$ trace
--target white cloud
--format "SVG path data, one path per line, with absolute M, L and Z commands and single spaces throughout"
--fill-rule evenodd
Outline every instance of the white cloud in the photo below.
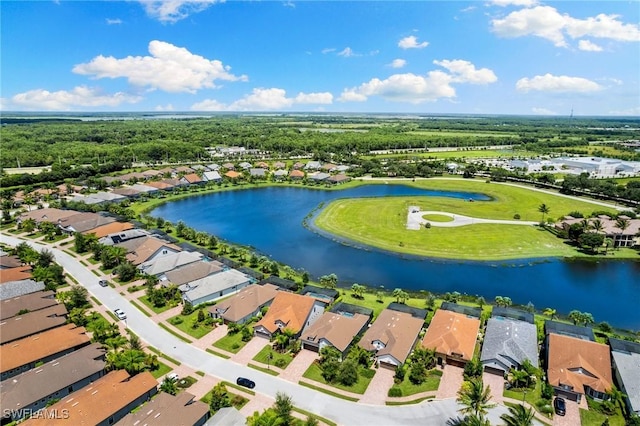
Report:
M 120 19 L 114 19 L 106 18 L 106 23 L 109 25 L 118 25 L 123 23 L 124 22 Z
M 349 57 L 355 56 L 355 54 L 351 48 L 349 47 L 347 47 L 341 51 L 337 53 L 338 56 Z
M 433 63 L 443 67 L 449 71 L 452 75 L 452 82 L 468 83 L 475 84 L 487 84 L 496 82 L 497 78 L 493 71 L 487 68 L 476 69 L 473 63 L 463 60 L 441 60 L 443 61 L 434 60 Z
M 391 67 L 397 69 L 402 68 L 406 65 L 407 61 L 403 59 L 395 59 L 388 65 Z
M 509 6 L 517 6 L 530 7 L 539 3 L 538 2 L 537 0 L 491 0 L 491 4 L 494 5 L 502 7 Z
M 640 106 L 635 106 L 637 107 L 632 107 L 627 109 L 621 110 L 613 110 L 608 112 L 609 115 L 622 116 L 640 116 Z
M 532 110 L 533 113 L 539 115 L 557 115 L 557 113 L 548 109 L 544 108 L 533 107 Z
M 120 92 L 113 94 L 104 94 L 98 89 L 85 86 L 78 86 L 69 92 L 64 90 L 52 92 L 42 89 L 37 89 L 17 94 L 11 98 L 12 105 L 31 110 L 72 110 L 81 107 L 103 107 L 101 106 L 115 107 L 125 103 L 138 103 L 142 98 L 138 96 L 134 96 Z
M 455 89 L 450 85 L 451 81 L 451 76 L 441 71 L 431 71 L 425 76 L 410 73 L 393 75 L 383 80 L 375 78 L 357 87 L 344 90 L 339 99 L 344 102 L 351 101 L 365 101 L 371 96 L 379 96 L 387 100 L 398 102 L 407 102 L 416 104 L 428 101 L 432 102 L 442 98 L 451 98 L 455 97 Z
M 300 92 L 294 99 L 294 103 L 299 104 L 332 104 L 333 100 L 333 95 L 328 92 L 311 93 L 305 94 L 307 93 Z
M 284 1 L 283 4 L 283 6 L 287 7 L 294 8 L 296 7 L 295 3 L 291 1 Z
M 600 46 L 588 40 L 580 40 L 578 44 L 578 48 L 581 50 L 585 51 L 600 52 L 603 50 Z
M 200 12 L 206 9 L 213 4 L 225 1 L 223 0 L 140 0 L 140 2 L 149 16 L 162 22 L 174 23 L 187 17 L 191 14 Z
M 162 112 L 163 111 L 174 111 L 174 108 L 172 104 L 170 102 L 169 104 L 163 105 L 158 105 L 153 109 L 156 111 Z
M 331 53 L 336 51 L 338 49 L 332 48 L 326 48 L 321 51 L 322 54 L 326 54 Z
M 532 78 L 523 78 L 517 81 L 516 85 L 516 89 L 521 92 L 537 91 L 563 93 L 571 92 L 576 93 L 587 93 L 601 90 L 602 86 L 590 80 L 581 77 L 559 76 L 555 76 L 548 73 L 542 76 L 539 75 Z
M 557 47 L 567 47 L 565 34 L 574 39 L 585 37 L 601 38 L 627 42 L 640 41 L 640 27 L 636 24 L 626 24 L 619 21 L 619 16 L 602 14 L 584 19 L 577 19 L 565 14 L 560 14 L 555 8 L 548 6 L 539 6 L 512 12 L 502 19 L 495 19 L 491 20 L 492 31 L 500 37 L 512 38 L 531 35 L 540 37 L 552 41 Z
M 403 49 L 410 49 L 414 48 L 421 49 L 426 47 L 430 44 L 429 43 L 425 41 L 425 42 L 418 43 L 416 36 L 408 36 L 398 41 L 398 46 Z
M 311 93 L 305 93 L 301 92 L 294 98 L 287 97 L 285 89 L 275 88 L 254 88 L 252 93 L 228 105 L 215 100 L 209 99 L 196 103 L 191 106 L 191 110 L 206 111 L 247 111 L 270 110 L 283 110 L 297 104 L 332 104 L 333 100 L 333 95 L 327 92 Z
M 91 60 L 91 62 L 77 65 L 72 69 L 74 73 L 93 76 L 98 79 L 103 78 L 127 78 L 130 83 L 137 86 L 147 86 L 153 89 L 159 89 L 169 92 L 185 92 L 194 93 L 201 88 L 216 88 L 215 80 L 236 81 L 247 81 L 246 75 L 237 76 L 230 73 L 230 67 L 224 65 L 218 60 L 209 60 L 199 55 L 193 54 L 186 49 L 162 41 L 154 40 L 149 43 L 149 52 L 152 56 L 130 56 L 120 59 L 100 55 Z

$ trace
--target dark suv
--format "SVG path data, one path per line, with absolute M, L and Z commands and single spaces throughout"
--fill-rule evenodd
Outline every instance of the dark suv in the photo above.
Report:
M 246 387 L 252 389 L 255 387 L 255 382 L 249 379 L 241 377 L 238 377 L 236 382 L 238 385 Z
M 563 398 L 559 397 L 556 397 L 554 401 L 554 405 L 555 413 L 560 416 L 564 416 L 566 413 L 566 402 Z

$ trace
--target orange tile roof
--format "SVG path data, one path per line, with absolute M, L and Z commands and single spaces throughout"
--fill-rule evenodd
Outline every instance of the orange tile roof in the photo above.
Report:
M 376 356 L 380 356 L 389 354 L 403 364 L 413 348 L 413 346 L 424 323 L 423 319 L 414 317 L 410 314 L 389 309 L 385 309 L 380 314 L 376 320 L 372 325 L 365 333 L 359 343 L 360 346 L 369 351 L 376 351 L 375 341 L 381 342 L 385 347 L 376 352 Z
M 73 324 L 69 324 L 64 326 L 59 327 L 31 336 L 0 346 L 0 372 L 6 372 L 64 351 L 77 346 L 90 343 L 89 336 L 85 334 L 85 327 L 77 327 Z
M 585 385 L 599 392 L 607 392 L 612 387 L 611 360 L 609 346 L 595 342 L 584 340 L 553 333 L 548 335 L 548 363 L 547 374 L 549 383 L 553 386 L 570 385 L 574 392 L 583 393 Z
M 134 224 L 127 222 L 112 222 L 95 228 L 87 231 L 83 232 L 83 234 L 95 234 L 96 238 L 101 238 L 110 234 L 120 232 L 134 228 Z
M 304 177 L 305 175 L 305 173 L 303 171 L 299 170 L 292 170 L 289 174 L 290 177 Z
M 13 281 L 18 281 L 32 278 L 32 267 L 29 265 L 25 265 L 12 268 L 0 269 L 0 284 Z
M 437 354 L 454 355 L 461 356 L 462 359 L 469 361 L 473 356 L 478 332 L 480 325 L 480 319 L 442 309 L 438 309 L 435 314 L 422 341 L 422 346 L 429 349 L 435 349 Z
M 243 174 L 242 173 L 231 170 L 227 172 L 223 175 L 229 178 L 234 179 L 239 177 Z
M 266 314 L 255 326 L 262 326 L 273 334 L 279 329 L 278 323 L 283 323 L 285 328 L 293 331 L 297 333 L 301 331 L 310 312 L 315 302 L 314 298 L 284 291 L 279 291 L 272 303 Z
M 171 185 L 165 182 L 159 181 L 150 181 L 152 182 L 147 182 L 144 184 L 161 190 L 163 190 L 173 188 L 173 185 Z
M 131 405 L 138 399 L 146 394 L 150 396 L 155 392 L 158 382 L 149 372 L 143 372 L 132 377 L 124 370 L 116 370 L 111 372 L 87 386 L 69 395 L 62 400 L 48 407 L 49 412 L 66 413 L 66 417 L 60 414 L 59 418 L 49 419 L 43 417 L 27 420 L 23 425 L 59 425 L 63 426 L 76 425 L 93 425 L 106 423 L 111 416 L 128 407 L 132 409 L 136 407 Z
M 192 184 L 194 183 L 198 183 L 203 182 L 202 178 L 197 174 L 195 173 L 191 173 L 183 176 L 184 179 L 188 182 Z

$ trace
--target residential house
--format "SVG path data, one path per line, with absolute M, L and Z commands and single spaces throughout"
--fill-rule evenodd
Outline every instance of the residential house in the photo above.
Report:
M 171 186 L 173 189 L 188 186 L 189 184 L 180 180 L 181 179 L 175 178 L 167 178 L 160 181 L 167 184 Z
M 0 270 L 0 284 L 16 281 L 20 281 L 32 278 L 32 265 L 21 265 L 16 267 L 10 268 L 5 268 Z
M 242 426 L 246 425 L 246 420 L 245 416 L 240 413 L 237 408 L 233 407 L 226 407 L 222 408 L 215 413 L 205 424 L 207 426 Z
M 49 407 L 49 411 L 67 414 L 54 419 L 40 417 L 30 419 L 25 422 L 23 426 L 52 425 L 69 426 L 67 425 L 90 425 L 103 426 L 112 425 L 127 415 L 130 411 L 149 399 L 157 393 L 158 381 L 147 371 L 131 376 L 124 370 L 114 370 L 97 380 L 92 384 L 81 389 Z
M 631 219 L 625 216 L 619 216 L 620 219 L 627 220 L 628 226 L 625 230 L 616 227 L 617 221 L 605 215 L 601 215 L 596 218 L 582 219 L 584 218 L 574 218 L 570 216 L 565 217 L 554 226 L 558 229 L 562 229 L 568 231 L 573 224 L 581 224 L 585 219 L 589 225 L 593 225 L 595 221 L 599 221 L 600 226 L 602 227 L 602 231 L 597 231 L 613 241 L 613 247 L 632 247 L 640 244 L 640 219 Z
M 105 374 L 105 360 L 106 350 L 98 343 L 94 343 L 45 363 L 38 368 L 27 371 L 3 382 L 0 388 L 0 399 L 4 408 L 2 421 L 4 422 L 20 420 L 26 414 L 34 413 L 43 408 L 51 401 L 64 398 L 71 393 L 79 390 L 97 380 Z
M 325 164 L 321 166 L 321 169 L 329 173 L 333 172 L 337 170 L 337 165 L 330 163 L 325 163 Z
M 196 306 L 203 303 L 213 301 L 235 292 L 253 283 L 254 279 L 243 273 L 234 269 L 230 269 L 184 284 L 179 287 L 182 292 L 182 297 L 184 301 Z
M 65 210 L 54 208 L 45 208 L 43 209 L 38 209 L 23 213 L 17 218 L 18 225 L 28 219 L 33 219 L 37 225 L 43 222 L 47 222 L 56 224 L 60 221 L 81 213 L 73 210 Z
M 425 316 L 421 317 L 414 316 L 410 313 L 402 312 L 387 308 L 383 310 L 375 321 L 368 329 L 359 342 L 359 346 L 366 350 L 374 353 L 376 365 L 383 367 L 394 369 L 404 363 L 412 351 L 418 339 L 419 334 L 423 327 Z
M 344 359 L 349 349 L 354 338 L 366 329 L 371 319 L 370 315 L 343 311 L 341 312 L 324 312 L 320 318 L 310 326 L 305 328 L 300 338 L 302 348 L 313 351 L 318 352 L 323 348 L 328 346 L 336 348 Z
M 298 288 L 298 284 L 296 282 L 276 276 L 268 276 L 260 281 L 258 284 L 263 285 L 267 284 L 271 284 L 278 287 L 279 289 L 284 290 L 291 292 L 297 292 Z
M 0 346 L 0 372 L 2 381 L 34 368 L 38 362 L 45 362 L 64 355 L 89 344 L 91 339 L 85 333 L 84 327 L 77 327 L 73 324 L 69 324 L 15 341 L 10 344 Z
M 220 272 L 224 270 L 225 266 L 221 263 L 217 261 L 204 261 L 204 260 L 187 264 L 169 271 L 159 277 L 161 284 L 166 285 L 172 284 L 179 286 Z
M 609 342 L 613 364 L 613 369 L 618 388 L 625 395 L 624 399 L 628 412 L 640 415 L 640 343 L 617 339 L 613 338 L 609 338 Z
M 286 168 L 286 164 L 284 162 L 278 161 L 273 164 L 273 167 L 278 170 L 280 169 L 284 169 Z
M 100 244 L 107 245 L 113 245 L 121 243 L 132 239 L 146 237 L 151 236 L 150 232 L 146 230 L 135 228 L 133 228 L 128 230 L 112 233 L 98 239 Z
M 137 198 L 141 195 L 141 191 L 135 189 L 130 186 L 121 186 L 123 187 L 114 188 L 111 193 L 119 195 L 129 198 Z
M 449 364 L 462 367 L 472 359 L 480 325 L 480 321 L 479 317 L 472 316 L 439 308 L 435 313 L 431 321 L 422 341 L 422 347 L 429 349 L 435 349 L 438 365 Z
M 326 181 L 332 184 L 341 184 L 349 182 L 351 179 L 350 177 L 345 175 L 346 174 L 338 174 L 328 177 Z
M 130 189 L 137 191 L 140 195 L 144 194 L 146 195 L 150 195 L 155 194 L 159 192 L 159 189 L 145 183 L 145 184 L 136 183 L 129 186 Z
M 250 163 L 246 162 L 241 162 L 239 165 L 239 167 L 246 171 L 252 168 L 252 165 Z
M 238 179 L 242 177 L 242 173 L 241 172 L 237 172 L 233 170 L 228 170 L 224 175 L 225 177 L 229 179 L 234 180 Z
M 174 169 L 174 173 L 177 175 L 186 175 L 194 173 L 195 171 L 194 169 L 188 166 L 179 166 Z
M 179 425 L 188 425 L 199 426 L 204 425 L 210 416 L 209 405 L 201 401 L 195 400 L 195 396 L 185 391 L 174 396 L 164 392 L 160 392 L 152 399 L 143 405 L 139 410 L 129 413 L 116 424 L 119 426 L 156 426 Z
M 267 170 L 262 168 L 251 168 L 250 170 L 249 168 L 249 173 L 252 178 L 261 179 L 265 179 L 267 176 Z
M 88 212 L 84 212 L 79 214 L 68 217 L 59 221 L 58 226 L 65 232 L 71 234 L 78 232 L 84 233 L 99 227 L 116 221 L 116 218 L 101 215 L 97 213 Z
M 107 202 L 103 199 L 91 196 L 94 194 L 86 195 L 79 194 L 77 195 L 76 195 L 68 201 L 71 203 L 83 203 L 87 205 L 97 205 L 104 204 Z
M 242 290 L 235 295 L 224 300 L 208 308 L 209 315 L 213 318 L 219 318 L 223 319 L 225 323 L 235 323 L 244 324 L 259 313 L 264 307 L 270 305 L 278 292 L 278 287 L 270 284 L 260 285 L 256 284 L 252 284 Z
M 266 162 L 262 161 L 261 162 L 257 162 L 255 165 L 255 167 L 265 169 L 269 169 L 269 165 Z
M 2 301 L 33 293 L 40 292 L 45 289 L 45 284 L 42 282 L 37 282 L 31 279 L 22 279 L 24 280 L 10 281 L 1 283 L 0 288 L 0 300 Z M 0 277 L 4 276 L 4 270 L 0 276 Z
M 299 180 L 304 179 L 305 175 L 305 173 L 301 170 L 297 169 L 293 169 L 289 174 L 289 178 L 292 180 Z
M 7 299 L 0 302 L 0 320 L 5 320 L 13 317 L 17 315 L 22 311 L 33 312 L 53 306 L 57 305 L 58 302 L 53 291 L 48 290 L 46 291 L 41 291 L 28 294 Z
M 215 171 L 207 171 L 203 173 L 203 179 L 207 182 L 211 182 L 218 183 L 222 182 L 222 177 L 218 171 L 214 170 Z
M 68 313 L 66 307 L 62 304 L 58 304 L 32 312 L 27 312 L 23 314 L 9 318 L 0 323 L 0 344 L 2 345 L 39 333 L 58 327 L 66 323 Z
M 254 327 L 254 331 L 257 336 L 271 338 L 278 332 L 284 329 L 288 329 L 294 332 L 296 339 L 303 332 L 305 328 L 310 326 L 321 316 L 324 311 L 325 304 L 311 297 L 287 292 L 281 291 L 277 293 L 267 313 L 263 317 Z
M 183 176 L 180 180 L 183 183 L 190 185 L 201 185 L 206 183 L 206 181 L 201 178 L 197 173 L 191 173 Z
M 235 165 L 233 163 L 227 162 L 222 165 L 222 168 L 228 170 L 228 171 L 235 170 Z
M 213 163 L 206 166 L 206 171 L 218 171 L 222 168 L 221 167 L 219 164 Z
M 299 294 L 308 296 L 313 297 L 327 305 L 331 304 L 336 299 L 340 296 L 338 290 L 314 286 L 308 285 L 301 290 L 300 290 Z
M 288 171 L 284 169 L 279 169 L 275 171 L 274 170 L 273 175 L 274 179 L 279 180 L 285 180 L 288 175 Z
M 316 172 L 308 175 L 308 179 L 315 182 L 321 182 L 327 180 L 330 176 L 329 174 L 321 172 Z
M 83 234 L 93 234 L 99 239 L 109 235 L 120 233 L 124 231 L 127 231 L 135 227 L 132 223 L 128 222 L 121 222 L 117 221 L 102 225 L 97 227 L 83 232 Z
M 145 185 L 150 186 L 157 189 L 161 191 L 171 191 L 174 189 L 174 185 L 171 184 L 162 180 L 160 181 L 151 181 L 146 183 Z
M 514 310 L 516 315 L 510 316 L 507 309 L 494 308 L 492 316 L 487 322 L 480 359 L 486 372 L 504 376 L 512 369 L 521 369 L 523 362 L 527 359 L 534 367 L 538 367 L 537 329 L 532 314 L 527 312 Z
M 175 253 L 171 253 L 164 256 L 160 256 L 138 265 L 138 269 L 142 272 L 149 275 L 159 276 L 177 268 L 202 260 L 204 256 L 201 252 L 181 251 Z
M 295 170 L 299 170 L 304 168 L 305 166 L 305 164 L 301 162 L 297 162 L 293 164 L 292 168 Z
M 127 199 L 128 197 L 115 193 L 111 192 L 102 191 L 92 194 L 90 194 L 91 197 L 97 199 L 102 200 L 105 202 L 109 202 L 116 203 L 121 202 Z
M 116 245 L 123 248 L 127 251 L 126 259 L 137 266 L 143 263 L 148 262 L 158 257 L 165 256 L 181 251 L 180 247 L 161 239 L 151 236 L 138 238 L 127 240 L 117 244 Z
M 5 254 L 1 256 L 0 257 L 0 270 L 9 269 L 19 267 L 23 265 L 22 261 L 20 260 L 18 256 L 14 255 L 9 255 Z
M 142 174 L 145 178 L 145 180 L 147 180 L 161 177 L 162 176 L 162 172 L 158 170 L 146 170 L 142 172 Z
M 305 170 L 319 170 L 322 166 L 321 162 L 319 161 L 309 161 L 304 167 Z

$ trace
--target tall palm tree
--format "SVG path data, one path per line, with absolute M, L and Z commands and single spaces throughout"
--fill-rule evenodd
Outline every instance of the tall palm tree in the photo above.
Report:
M 614 226 L 619 229 L 620 229 L 620 238 L 624 232 L 630 225 L 631 224 L 629 219 L 623 218 L 618 218 L 615 223 Z
M 534 414 L 532 408 L 526 408 L 524 405 L 521 404 L 517 405 L 508 407 L 509 413 L 501 415 L 500 418 L 505 422 L 506 426 L 531 426 L 533 423 Z
M 542 212 L 542 218 L 541 222 L 544 223 L 545 215 L 546 215 L 550 212 L 550 208 L 544 203 L 538 207 L 538 210 L 541 214 Z
M 478 379 L 473 379 L 463 384 L 458 394 L 457 401 L 464 405 L 464 407 L 458 411 L 464 414 L 472 414 L 476 416 L 482 417 L 487 414 L 488 410 L 496 405 L 489 402 L 491 398 L 491 391 L 489 386 L 484 387 L 482 379 Z
M 590 227 L 593 231 L 597 233 L 601 233 L 604 229 L 604 225 L 600 219 L 595 219 L 590 223 Z

